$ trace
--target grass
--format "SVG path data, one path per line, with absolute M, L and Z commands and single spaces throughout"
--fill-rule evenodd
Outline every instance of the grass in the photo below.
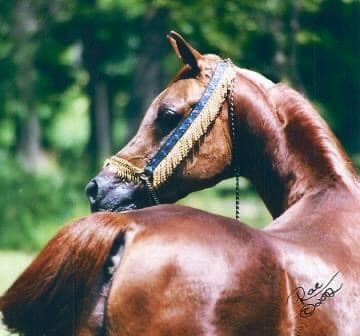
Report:
M 0 287 L 0 294 L 2 294 L 31 261 L 34 255 L 26 253 L 17 251 L 0 251 L 0 280 L 1 278 Z
M 17 336 L 17 334 L 11 333 L 10 332 L 6 330 L 5 325 L 4 327 L 0 321 L 0 336 Z M 1 317 L 1 312 L 0 315 Z
M 5 291 L 31 261 L 33 258 L 33 254 L 26 253 L 17 251 L 0 251 L 0 295 L 2 295 Z M 0 336 L 6 336 L 15 335 L 6 331 L 5 327 L 0 323 Z

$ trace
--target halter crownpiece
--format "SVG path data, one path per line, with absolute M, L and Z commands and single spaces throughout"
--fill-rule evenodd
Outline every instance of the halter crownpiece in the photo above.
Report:
M 173 173 L 176 168 L 189 153 L 193 147 L 207 131 L 218 115 L 231 87 L 234 76 L 230 60 L 224 60 L 219 62 L 208 85 L 199 101 L 184 120 L 178 125 L 158 151 L 152 158 L 145 168 L 141 169 L 133 165 L 129 162 L 116 156 L 113 156 L 105 161 L 104 166 L 121 178 L 129 182 L 138 183 L 142 181 L 146 182 L 147 186 L 156 189 L 168 179 Z

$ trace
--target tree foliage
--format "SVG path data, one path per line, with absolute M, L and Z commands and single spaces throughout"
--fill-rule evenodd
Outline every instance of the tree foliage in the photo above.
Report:
M 225 58 L 230 57 L 237 65 L 261 72 L 274 81 L 286 81 L 303 92 L 315 102 L 348 151 L 354 155 L 360 152 L 359 74 L 360 24 L 360 2 L 356 0 L 273 0 L 261 1 L 239 0 L 216 1 L 204 0 L 193 1 L 183 0 L 51 0 L 0 0 L 0 166 L 12 167 L 9 172 L 4 169 L 0 172 L 1 180 L 22 182 L 16 186 L 32 194 L 34 199 L 40 199 L 44 193 L 39 174 L 62 176 L 61 181 L 72 181 L 66 178 L 75 168 L 80 170 L 77 187 L 82 176 L 84 184 L 106 156 L 120 148 L 135 129 L 146 107 L 174 74 L 179 64 L 165 38 L 168 31 L 172 29 L 181 33 L 202 52 L 217 53 Z M 0 206 L 7 209 L 0 214 L 0 220 L 5 226 L 10 220 L 21 226 L 25 219 L 10 216 L 15 200 L 8 200 L 0 195 Z M 50 199 L 61 202 L 61 197 L 56 197 L 49 191 L 49 211 L 56 213 Z M 13 190 L 12 183 L 7 183 L 4 188 L 21 199 L 22 195 Z M 45 215 L 34 211 L 33 221 Z M 53 187 L 61 195 L 61 188 Z M 28 203 L 20 203 L 25 209 Z

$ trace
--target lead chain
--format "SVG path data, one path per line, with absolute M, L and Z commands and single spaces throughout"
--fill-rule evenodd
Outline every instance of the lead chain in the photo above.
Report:
M 144 181 L 149 193 L 153 200 L 155 204 L 156 205 L 160 204 L 160 202 L 157 196 L 148 176 L 143 175 L 139 177 Z
M 240 200 L 240 189 L 239 176 L 240 178 L 239 164 L 237 150 L 238 140 L 236 132 L 235 118 L 234 105 L 234 95 L 233 91 L 235 79 L 235 77 L 231 81 L 229 96 L 229 110 L 231 126 L 232 138 L 233 146 L 233 159 L 234 173 L 236 181 L 235 192 L 235 216 L 236 220 L 239 220 L 240 212 L 239 208 Z

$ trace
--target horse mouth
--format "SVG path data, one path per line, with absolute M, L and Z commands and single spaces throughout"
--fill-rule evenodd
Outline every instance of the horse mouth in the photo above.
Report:
M 121 212 L 126 211 L 133 210 L 137 209 L 137 206 L 134 204 L 129 204 L 131 205 L 123 206 L 119 206 L 112 210 L 109 211 L 116 212 Z
M 135 204 L 131 204 L 127 205 L 119 205 L 119 206 L 104 208 L 106 207 L 92 207 L 91 210 L 93 212 L 115 212 L 119 213 L 125 211 L 134 210 L 138 208 Z

